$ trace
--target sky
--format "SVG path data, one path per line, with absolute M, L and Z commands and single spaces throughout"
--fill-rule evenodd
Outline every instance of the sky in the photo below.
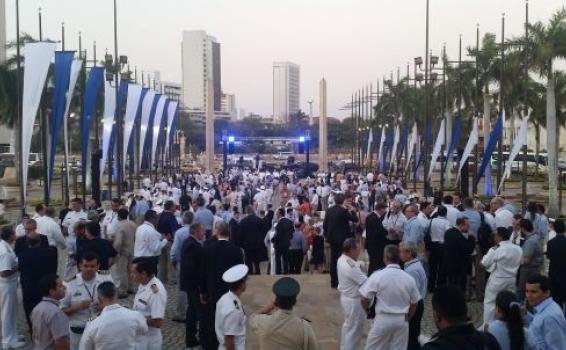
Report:
M 328 116 L 343 118 L 350 113 L 339 109 L 351 100 L 352 93 L 377 81 L 401 68 L 401 75 L 405 74 L 407 62 L 425 54 L 425 0 L 118 0 L 118 24 L 119 52 L 128 56 L 132 66 L 141 71 L 159 70 L 163 81 L 181 82 L 181 38 L 183 30 L 205 30 L 222 44 L 222 90 L 236 95 L 237 107 L 266 116 L 272 115 L 272 63 L 276 61 L 290 61 L 301 65 L 301 109 L 309 113 L 308 100 L 314 99 L 314 115 L 318 115 L 318 82 L 323 76 L 328 82 Z M 525 16 L 525 2 L 521 0 L 430 0 L 430 50 L 438 56 L 445 42 L 450 58 L 457 59 L 459 35 L 462 35 L 463 47 L 475 46 L 476 25 L 479 24 L 481 33 L 494 32 L 500 41 L 501 17 L 505 12 L 507 38 L 522 35 Z M 61 36 L 61 22 L 65 23 L 67 49 L 78 48 L 78 31 L 82 32 L 84 45 L 90 50 L 93 41 L 97 41 L 98 55 L 101 59 L 105 48 L 113 53 L 113 0 L 22 0 L 20 4 L 20 30 L 36 36 L 38 31 L 38 7 L 42 8 L 44 37 L 58 40 Z M 547 20 L 564 2 L 559 0 L 530 0 L 530 21 Z M 7 35 L 9 40 L 15 38 L 15 0 L 6 0 Z

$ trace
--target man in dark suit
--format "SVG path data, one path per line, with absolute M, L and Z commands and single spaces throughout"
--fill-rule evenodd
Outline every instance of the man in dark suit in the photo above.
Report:
M 385 267 L 383 260 L 383 252 L 387 242 L 387 232 L 384 227 L 382 222 L 388 206 L 382 202 L 375 204 L 375 209 L 366 217 L 366 234 L 365 247 L 369 256 L 368 277 L 374 271 Z
M 246 209 L 247 216 L 241 220 L 240 225 L 242 244 L 245 254 L 245 262 L 249 269 L 249 274 L 260 274 L 260 261 L 267 260 L 267 254 L 264 241 L 266 232 L 265 229 L 265 224 L 263 220 L 256 215 L 252 207 L 248 206 Z
M 446 271 L 447 283 L 458 286 L 464 293 L 466 288 L 466 277 L 471 261 L 471 256 L 475 247 L 475 240 L 473 236 L 468 235 L 469 229 L 469 223 L 467 218 L 462 217 L 457 219 L 456 226 L 448 230 L 445 234 L 443 247 L 444 251 L 444 256 L 443 263 Z
M 345 195 L 341 193 L 334 195 L 335 205 L 331 207 L 326 211 L 323 223 L 323 229 L 326 240 L 329 242 L 331 250 L 330 259 L 331 288 L 337 288 L 338 284 L 337 267 L 337 261 L 341 254 L 343 243 L 346 239 L 353 236 L 350 226 L 350 222 L 358 222 L 358 217 L 353 211 L 351 206 L 344 207 Z
M 558 219 L 553 223 L 554 230 L 556 233 L 556 237 L 548 241 L 546 254 L 549 260 L 549 276 L 551 284 L 552 296 L 555 302 L 562 308 L 566 302 L 566 271 L 564 267 L 566 264 L 566 238 L 565 233 L 566 229 L 564 221 L 562 219 Z
M 276 274 L 288 274 L 289 270 L 288 252 L 294 229 L 293 221 L 285 217 L 285 208 L 279 208 L 277 213 L 278 219 L 275 229 L 275 233 L 271 241 L 272 241 L 275 252 L 275 256 Z
M 205 229 L 201 224 L 196 223 L 190 226 L 190 235 L 183 243 L 181 251 L 180 278 L 180 289 L 187 294 L 188 304 L 186 315 L 186 329 L 185 342 L 187 348 L 195 347 L 199 345 L 196 335 L 197 333 L 197 322 L 201 319 L 202 309 L 200 302 L 199 275 L 201 270 L 203 249 L 202 244 L 205 238 Z M 202 323 L 199 324 L 202 328 Z
M 216 350 L 218 346 L 215 330 L 215 320 L 216 304 L 220 297 L 228 291 L 228 284 L 222 280 L 222 276 L 225 271 L 234 266 L 244 262 L 243 255 L 240 248 L 229 242 L 229 228 L 227 224 L 223 222 L 217 222 L 215 229 L 215 237 L 207 241 L 204 245 L 202 255 L 200 274 L 200 284 L 199 282 L 201 304 L 203 304 L 202 316 L 200 321 L 202 325 L 200 329 L 200 340 L 203 350 Z

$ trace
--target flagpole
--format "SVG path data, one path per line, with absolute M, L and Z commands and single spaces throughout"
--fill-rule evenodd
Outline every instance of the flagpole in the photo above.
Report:
M 529 72 L 528 74 L 529 66 L 529 5 L 528 0 L 526 0 L 525 8 L 526 12 L 525 31 L 525 41 L 524 48 L 525 52 L 524 65 L 524 79 L 525 83 L 524 94 L 524 118 L 528 113 L 528 84 Z M 522 176 L 522 191 L 521 195 L 522 205 L 522 212 L 526 212 L 527 200 L 527 164 L 528 142 L 523 147 Z
M 28 165 L 24 164 L 23 149 L 23 131 L 22 98 L 21 63 L 20 40 L 19 4 L 19 0 L 16 0 L 16 54 L 17 62 L 16 60 L 17 72 L 16 76 L 17 96 L 17 126 L 16 130 L 19 139 L 18 141 L 19 161 L 20 165 L 18 173 L 18 176 L 20 180 L 20 191 L 21 211 L 23 217 L 26 213 L 26 196 L 23 181 L 23 167 Z
M 40 123 L 41 146 L 42 148 L 42 163 L 44 171 L 43 177 L 44 187 L 44 204 L 49 206 L 49 193 L 48 160 L 47 162 L 48 154 L 48 150 L 47 141 L 49 136 L 48 133 L 48 128 L 47 115 L 44 110 L 44 100 L 42 96 L 42 98 L 39 111 Z M 42 12 L 40 7 L 38 12 L 39 30 L 39 41 L 43 41 L 42 28 Z
M 65 177 L 64 186 L 64 200 L 65 206 L 69 205 L 70 196 L 69 191 L 69 181 L 70 183 L 69 174 L 69 164 L 68 160 L 69 156 L 68 139 L 68 130 L 67 117 L 65 114 L 63 117 L 63 122 L 64 154 L 64 179 Z M 64 22 L 61 25 L 62 51 L 66 50 L 65 49 L 65 27 Z M 52 150 L 54 152 L 56 151 Z
M 505 58 L 505 15 L 503 13 L 501 23 L 501 65 L 500 80 L 499 84 L 500 88 L 499 95 L 499 105 L 500 113 L 504 113 L 503 112 L 505 108 L 504 103 L 503 92 L 504 80 Z M 498 143 L 497 181 L 498 185 L 501 181 L 502 173 L 502 167 L 503 137 L 503 133 Z M 500 195 L 500 191 L 498 188 L 497 194 Z

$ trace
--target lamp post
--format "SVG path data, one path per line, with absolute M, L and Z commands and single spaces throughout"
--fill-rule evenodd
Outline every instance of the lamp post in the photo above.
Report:
M 428 82 L 429 78 L 429 15 L 429 0 L 426 0 L 426 28 L 425 51 L 425 81 L 424 79 L 425 87 L 425 125 L 431 125 L 431 120 L 429 108 L 429 86 Z M 430 153 L 430 141 L 425 134 L 424 147 L 425 160 L 424 175 L 424 195 L 426 196 L 430 194 L 430 185 L 428 177 L 429 169 L 430 164 L 428 156 Z
M 119 110 L 120 108 L 118 96 L 119 96 L 119 75 L 121 59 L 118 55 L 118 47 L 117 24 L 117 0 L 113 0 L 114 26 L 114 52 L 115 68 L 114 73 L 115 91 L 116 105 L 115 112 L 117 143 L 117 147 L 115 148 L 117 152 L 117 195 L 120 199 L 122 192 L 122 147 L 123 149 L 122 128 L 123 124 L 122 119 L 122 115 Z

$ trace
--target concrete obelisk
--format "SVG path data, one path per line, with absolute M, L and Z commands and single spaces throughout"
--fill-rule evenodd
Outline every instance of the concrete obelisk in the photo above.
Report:
M 319 84 L 319 167 L 321 171 L 326 172 L 328 169 L 328 157 L 327 150 L 328 146 L 327 131 L 327 86 L 326 81 L 323 77 Z
M 213 83 L 209 80 L 206 84 L 207 92 L 206 97 L 206 124 L 205 128 L 206 134 L 206 154 L 205 167 L 208 174 L 214 171 L 214 109 L 214 94 Z

